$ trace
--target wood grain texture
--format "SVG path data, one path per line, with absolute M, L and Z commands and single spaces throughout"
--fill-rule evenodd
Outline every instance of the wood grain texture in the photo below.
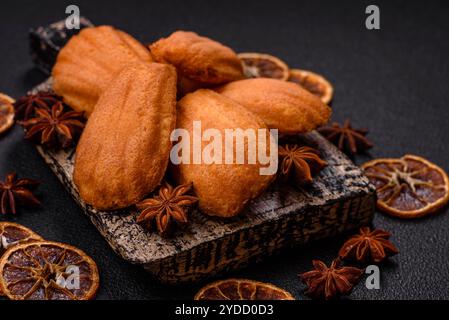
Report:
M 142 266 L 156 278 L 163 282 L 172 283 L 196 281 L 245 266 L 263 259 L 284 248 L 303 245 L 311 241 L 337 235 L 370 223 L 374 214 L 376 198 L 375 189 L 357 166 L 318 133 L 313 132 L 302 136 L 303 141 L 319 149 L 328 165 L 316 178 L 312 186 L 299 189 L 275 183 L 265 193 L 250 204 L 246 214 L 229 220 L 208 217 L 195 210 L 191 215 L 191 223 L 184 228 L 178 230 L 173 239 L 163 239 L 157 234 L 146 231 L 135 222 L 137 212 L 132 209 L 108 212 L 99 212 L 81 200 L 72 179 L 74 150 L 51 152 L 37 145 L 37 149 L 50 167 L 116 253 L 129 262 Z M 51 79 L 32 90 L 39 91 L 51 90 Z

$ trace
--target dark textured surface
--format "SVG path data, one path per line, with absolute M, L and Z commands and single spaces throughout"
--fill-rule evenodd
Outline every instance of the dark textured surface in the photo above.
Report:
M 449 154 L 445 148 L 449 130 L 448 58 L 449 50 L 449 2 L 376 1 L 381 10 L 381 31 L 367 31 L 364 26 L 366 2 L 346 1 L 333 2 L 310 1 L 240 2 L 166 1 L 158 2 L 128 1 L 76 1 L 84 15 L 97 24 L 113 24 L 148 42 L 179 28 L 190 29 L 217 39 L 240 51 L 260 51 L 276 54 L 292 66 L 308 68 L 321 73 L 335 84 L 334 119 L 339 121 L 351 116 L 355 125 L 369 127 L 370 135 L 376 146 L 371 153 L 372 157 L 400 156 L 405 153 L 416 153 L 449 170 Z M 48 239 L 70 243 L 83 249 L 97 261 L 102 276 L 99 299 L 164 299 L 191 298 L 199 286 L 172 288 L 157 284 L 140 268 L 128 264 L 116 256 L 44 163 L 32 145 L 23 142 L 21 129 L 17 127 L 0 138 L 0 176 L 13 169 L 21 175 L 37 178 L 45 182 L 38 190 L 45 206 L 37 210 L 22 209 L 16 217 L 5 217 L 32 228 Z M 393 232 L 393 240 L 402 252 L 381 268 L 381 290 L 367 290 L 361 283 L 351 297 L 355 299 L 433 299 L 449 298 L 447 284 L 449 277 L 449 217 L 446 209 L 436 215 L 422 220 L 404 221 L 377 214 L 374 225 Z M 60 1 L 1 1 L 0 6 L 1 71 L 0 90 L 17 97 L 43 80 L 44 76 L 32 66 L 28 53 L 27 32 L 30 27 L 47 24 L 60 19 L 68 2 Z M 303 287 L 297 280 L 297 273 L 309 270 L 311 259 L 318 258 L 330 262 L 344 239 L 338 239 L 320 242 L 303 249 L 290 251 L 231 275 L 270 281 L 289 290 L 299 298 Z M 358 164 L 370 157 L 357 157 Z

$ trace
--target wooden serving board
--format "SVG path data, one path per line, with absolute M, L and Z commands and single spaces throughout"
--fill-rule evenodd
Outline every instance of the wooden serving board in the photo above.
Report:
M 246 212 L 239 217 L 228 220 L 209 217 L 198 211 L 192 212 L 189 225 L 178 230 L 172 239 L 161 238 L 158 234 L 148 232 L 136 223 L 137 212 L 132 209 L 118 211 L 100 212 L 85 203 L 80 198 L 72 178 L 74 159 L 74 150 L 52 152 L 37 145 L 37 149 L 50 167 L 116 253 L 131 263 L 141 265 L 159 280 L 169 283 L 187 282 L 196 281 L 245 266 L 258 261 L 284 248 L 303 245 L 311 241 L 337 235 L 370 223 L 375 211 L 376 196 L 375 189 L 357 166 L 318 133 L 312 132 L 301 137 L 302 141 L 320 150 L 323 158 L 328 162 L 328 166 L 316 177 L 314 183 L 306 188 L 296 188 L 275 183 L 265 193 L 250 204 Z M 31 92 L 51 91 L 51 78 L 36 88 Z

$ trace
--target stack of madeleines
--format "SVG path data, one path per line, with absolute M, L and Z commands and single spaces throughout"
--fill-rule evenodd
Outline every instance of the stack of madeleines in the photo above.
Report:
M 250 201 L 262 193 L 274 179 L 274 175 L 260 175 L 261 164 L 217 164 L 169 164 L 171 146 L 170 135 L 175 128 L 186 129 L 192 137 L 193 121 L 201 121 L 202 130 L 215 129 L 224 135 L 224 129 L 278 129 L 279 134 L 286 135 L 306 133 L 328 122 L 331 111 L 321 100 L 296 84 L 279 80 L 264 78 L 245 79 L 241 62 L 234 51 L 220 43 L 192 32 L 178 31 L 151 44 L 148 49 L 127 33 L 109 26 L 85 28 L 70 40 L 60 52 L 52 72 L 55 92 L 63 97 L 65 102 L 77 111 L 83 111 L 88 119 L 86 127 L 77 146 L 74 173 L 74 180 L 82 200 L 100 210 L 114 210 L 128 207 L 137 203 L 159 186 L 167 173 L 179 184 L 192 182 L 194 190 L 199 199 L 199 208 L 205 214 L 223 217 L 232 217 L 242 212 Z M 258 148 L 268 148 L 269 137 L 264 145 L 259 144 Z M 210 142 L 202 141 L 202 149 Z

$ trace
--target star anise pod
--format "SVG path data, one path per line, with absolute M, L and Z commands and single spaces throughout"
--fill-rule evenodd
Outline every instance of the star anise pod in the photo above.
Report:
M 343 126 L 335 122 L 330 126 L 325 126 L 317 129 L 319 133 L 320 133 L 339 148 L 339 149 L 347 154 L 347 155 L 352 156 L 357 153 L 361 153 L 375 146 L 365 137 L 369 130 L 363 129 L 356 129 L 352 128 L 349 120 L 345 120 Z
M 364 270 L 354 267 L 344 266 L 340 266 L 341 261 L 337 258 L 332 263 L 330 267 L 328 268 L 325 263 L 319 260 L 313 260 L 312 263 L 314 267 L 314 270 L 300 274 L 300 278 L 308 287 L 305 294 L 316 299 L 324 299 L 328 300 L 337 298 L 341 296 L 350 294 L 353 288 L 358 282 Z
M 192 190 L 192 183 L 180 185 L 174 188 L 168 183 L 166 181 L 163 186 L 159 189 L 159 194 L 151 198 L 147 199 L 137 204 L 137 208 L 142 211 L 137 218 L 137 222 L 149 227 L 150 227 L 154 219 L 157 230 L 161 236 L 165 237 L 170 236 L 174 222 L 184 224 L 188 222 L 187 210 L 198 201 L 198 198 L 187 194 Z
M 369 262 L 379 263 L 388 257 L 399 253 L 399 250 L 388 240 L 391 234 L 383 230 L 379 229 L 371 231 L 369 227 L 362 227 L 357 235 L 354 236 L 345 242 L 339 252 L 339 256 L 344 259 L 352 259 L 361 263 L 371 263 Z
M 56 149 L 61 147 L 66 148 L 71 145 L 80 134 L 84 127 L 84 120 L 82 112 L 70 111 L 66 111 L 62 102 L 58 102 L 52 106 L 51 110 L 40 108 L 35 109 L 36 116 L 20 123 L 27 131 L 25 138 L 28 139 L 33 140 L 47 147 Z
M 35 197 L 31 191 L 35 188 L 40 184 L 38 181 L 30 179 L 17 179 L 16 173 L 9 173 L 6 177 L 5 181 L 0 181 L 0 210 L 3 215 L 9 213 L 16 214 L 16 202 L 18 202 L 25 205 L 29 205 L 33 206 L 40 205 L 40 201 Z
M 288 144 L 284 146 L 279 146 L 278 151 L 280 164 L 279 167 L 279 174 L 282 179 L 287 180 L 293 180 L 296 184 L 301 185 L 311 183 L 313 180 L 313 176 L 323 169 L 328 164 L 320 158 L 318 150 L 307 146 L 289 145 Z
M 34 115 L 35 109 L 40 108 L 46 109 L 50 110 L 54 105 L 62 101 L 61 97 L 55 95 L 48 92 L 42 92 L 35 94 L 31 94 L 20 97 L 14 104 L 16 116 L 17 119 L 22 120 L 27 120 Z

